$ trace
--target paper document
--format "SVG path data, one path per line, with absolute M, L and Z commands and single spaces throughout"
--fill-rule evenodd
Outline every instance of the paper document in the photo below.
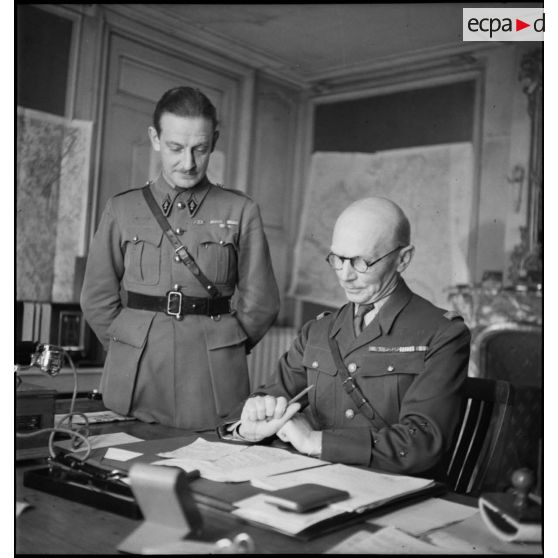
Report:
M 394 527 L 385 527 L 374 533 L 366 531 L 360 531 L 337 544 L 329 550 L 324 553 L 328 554 L 436 554 L 447 554 L 447 549 L 438 548 L 428 543 L 415 538 Z
M 287 451 L 283 449 L 260 446 L 244 446 L 238 451 L 232 451 L 218 458 L 214 458 L 221 450 L 218 446 L 215 450 L 205 449 L 201 443 L 192 455 L 207 455 L 212 456 L 213 460 L 207 459 L 183 457 L 165 459 L 152 463 L 158 465 L 176 466 L 188 471 L 199 469 L 201 477 L 218 482 L 241 482 L 248 481 L 256 477 L 261 477 L 305 468 L 316 467 L 327 464 L 327 462 Z M 182 455 L 189 455 L 188 446 L 177 450 Z M 207 442 L 207 444 L 229 445 L 220 443 Z
M 331 504 L 332 508 L 344 511 L 362 511 L 366 509 L 375 507 L 403 495 L 413 493 L 434 484 L 432 480 L 406 476 L 385 474 L 340 464 L 332 464 L 310 470 L 303 470 L 265 478 L 254 478 L 251 483 L 255 487 L 271 490 L 285 488 L 305 483 L 314 483 L 348 491 L 351 498 Z
M 478 512 L 478 508 L 464 505 L 437 498 L 431 498 L 420 502 L 369 520 L 368 523 L 376 525 L 396 527 L 412 535 L 420 535 L 434 529 L 440 528 L 465 519 L 473 515 Z
M 107 450 L 105 454 L 104 459 L 108 459 L 118 461 L 126 461 L 143 455 L 139 452 L 130 451 L 119 448 L 112 447 Z
M 265 525 L 270 526 L 279 531 L 288 535 L 295 535 L 319 522 L 339 515 L 339 511 L 328 506 L 312 512 L 300 513 L 280 510 L 277 506 L 265 502 L 265 494 L 259 494 L 234 503 L 239 508 L 232 511 L 232 514 L 247 520 Z
M 158 456 L 167 458 L 190 459 L 194 459 L 206 461 L 215 461 L 228 455 L 244 450 L 251 446 L 239 444 L 230 444 L 219 442 L 211 442 L 199 437 L 191 444 L 172 451 L 159 453 Z
M 465 520 L 429 533 L 425 537 L 428 541 L 442 548 L 447 552 L 455 552 L 463 554 L 542 554 L 542 544 L 524 544 L 510 543 L 502 541 L 492 534 L 484 523 L 479 511 Z

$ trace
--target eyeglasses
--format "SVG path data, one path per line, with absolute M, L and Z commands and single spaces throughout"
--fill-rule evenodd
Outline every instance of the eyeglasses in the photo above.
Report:
M 348 260 L 354 270 L 360 273 L 364 273 L 371 267 L 388 256 L 405 246 L 398 246 L 381 257 L 371 262 L 370 262 L 361 256 L 345 257 L 340 256 L 331 252 L 327 255 L 326 260 L 333 269 L 338 270 L 342 269 L 344 261 Z

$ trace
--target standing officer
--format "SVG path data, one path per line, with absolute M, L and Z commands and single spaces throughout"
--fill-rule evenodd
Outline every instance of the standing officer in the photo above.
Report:
M 130 414 L 141 420 L 196 430 L 211 429 L 249 394 L 249 385 L 246 354 L 261 338 L 277 316 L 279 305 L 279 296 L 259 209 L 251 199 L 242 193 L 212 184 L 205 174 L 218 137 L 216 109 L 203 93 L 190 87 L 177 87 L 166 92 L 155 106 L 153 126 L 148 129 L 153 149 L 161 155 L 162 174 L 145 187 L 117 194 L 108 201 L 90 249 L 80 303 L 88 322 L 108 351 L 101 382 L 101 389 L 106 407 L 122 414 Z
M 443 478 L 444 458 L 454 435 L 460 417 L 461 387 L 466 376 L 471 335 L 459 316 L 436 307 L 410 290 L 400 275 L 411 262 L 414 251 L 410 238 L 410 224 L 401 209 L 386 198 L 367 198 L 350 205 L 337 220 L 327 261 L 334 270 L 349 302 L 335 312 L 307 323 L 287 353 L 282 356 L 274 377 L 258 396 L 249 398 L 242 409 L 240 426 L 234 429 L 226 424 L 218 430 L 227 438 L 257 441 L 277 433 L 282 440 L 289 442 L 299 451 L 328 461 L 379 468 L 387 471 Z M 301 407 L 301 402 L 288 405 L 286 401 L 310 385 L 314 386 L 301 401 L 307 409 L 305 414 L 295 414 Z

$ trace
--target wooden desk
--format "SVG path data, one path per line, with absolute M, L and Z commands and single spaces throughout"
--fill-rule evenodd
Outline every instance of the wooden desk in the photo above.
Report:
M 118 545 L 139 525 L 140 521 L 107 512 L 40 491 L 23 486 L 23 472 L 31 467 L 44 466 L 44 461 L 29 461 L 18 464 L 16 471 L 16 500 L 28 502 L 33 507 L 23 511 L 16 521 L 16 553 L 21 554 L 32 553 L 114 554 Z M 241 532 L 247 533 L 254 539 L 258 553 L 321 553 L 347 536 L 361 529 L 364 525 L 359 525 L 306 542 L 299 541 L 281 534 L 250 525 L 226 512 L 219 511 L 200 504 L 204 525 L 201 540 L 214 542 L 223 537 L 232 537 Z M 114 423 L 91 426 L 91 433 L 96 434 L 123 431 L 143 439 L 174 437 L 187 434 L 184 430 L 133 421 L 125 423 Z M 376 529 L 372 526 L 367 526 L 372 532 Z
M 23 486 L 23 472 L 29 468 L 44 465 L 44 461 L 20 462 L 16 469 L 16 499 L 31 504 L 16 520 L 16 554 L 114 554 L 118 545 L 139 525 L 140 521 L 107 512 L 40 491 Z M 365 523 L 352 526 L 307 542 L 301 541 L 248 524 L 226 512 L 219 511 L 200 504 L 204 524 L 203 531 L 199 539 L 212 542 L 224 537 L 231 538 L 241 532 L 249 533 L 256 545 L 256 552 L 284 554 L 322 553 L 348 536 L 363 529 L 375 532 L 379 527 Z M 91 426 L 92 434 L 96 434 L 123 431 L 143 439 L 150 439 L 186 435 L 184 430 L 138 422 L 126 422 Z M 471 498 L 460 497 L 460 501 L 476 505 L 476 501 Z

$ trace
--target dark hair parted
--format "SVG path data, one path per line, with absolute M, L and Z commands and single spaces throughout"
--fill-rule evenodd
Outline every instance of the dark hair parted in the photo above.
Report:
M 206 95 L 202 93 L 199 89 L 186 86 L 179 86 L 166 91 L 157 103 L 153 116 L 153 124 L 158 134 L 161 134 L 160 122 L 162 114 L 166 112 L 185 117 L 202 117 L 208 119 L 213 125 L 214 132 L 217 128 L 218 124 L 216 108 L 211 102 Z

